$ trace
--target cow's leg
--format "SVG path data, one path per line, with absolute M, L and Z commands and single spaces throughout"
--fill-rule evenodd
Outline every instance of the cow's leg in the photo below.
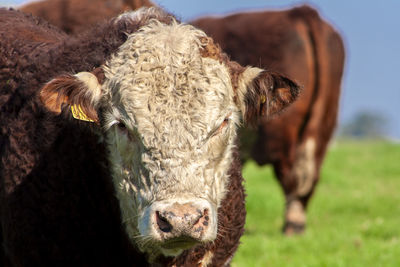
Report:
M 285 195 L 286 205 L 285 210 L 283 232 L 288 235 L 304 232 L 306 223 L 306 210 L 307 204 L 313 192 L 319 177 L 316 158 L 316 143 L 314 138 L 308 138 L 295 149 L 294 157 L 289 157 L 282 159 L 274 165 L 276 175 L 283 189 Z

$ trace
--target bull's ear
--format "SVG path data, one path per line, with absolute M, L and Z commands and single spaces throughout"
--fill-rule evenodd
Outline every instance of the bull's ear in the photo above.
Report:
M 66 104 L 70 106 L 74 117 L 77 119 L 95 122 L 98 123 L 99 119 L 96 111 L 96 107 L 101 97 L 101 87 L 96 76 L 94 74 L 87 72 L 81 72 L 74 75 L 63 75 L 56 78 L 47 83 L 40 91 L 40 99 L 41 101 L 47 109 L 57 114 L 60 114 L 62 106 Z
M 267 71 L 257 68 L 248 67 L 239 75 L 237 95 L 239 104 L 246 123 L 251 123 L 256 121 L 261 117 L 265 117 L 269 118 L 278 113 L 290 105 L 298 96 L 301 88 L 293 81 L 286 77 L 274 72 Z

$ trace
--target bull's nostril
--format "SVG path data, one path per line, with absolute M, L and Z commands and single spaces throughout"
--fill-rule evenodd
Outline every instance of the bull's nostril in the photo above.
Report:
M 208 226 L 210 222 L 209 213 L 208 209 L 204 209 L 203 212 L 200 212 L 199 215 L 198 219 L 195 222 L 193 226 L 194 226 L 195 230 L 199 231 L 203 231 L 204 228 L 208 227 Z
M 171 232 L 173 228 L 172 226 L 165 217 L 162 216 L 159 211 L 156 211 L 156 218 L 157 224 L 160 230 L 166 233 L 167 233 Z

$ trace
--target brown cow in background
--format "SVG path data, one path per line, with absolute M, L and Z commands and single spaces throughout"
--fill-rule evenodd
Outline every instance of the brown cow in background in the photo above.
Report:
M 303 232 L 306 222 L 305 209 L 319 179 L 321 165 L 330 139 L 336 125 L 341 82 L 344 64 L 344 47 L 340 35 L 326 22 L 321 19 L 315 10 L 307 6 L 304 6 L 284 11 L 270 11 L 250 13 L 240 13 L 221 18 L 201 18 L 192 23 L 214 38 L 231 57 L 243 65 L 253 65 L 282 72 L 303 85 L 303 92 L 299 100 L 280 116 L 270 120 L 261 121 L 258 127 L 257 133 L 246 132 L 241 138 L 242 144 L 242 150 L 251 151 L 250 155 L 260 165 L 271 163 L 285 194 L 286 200 L 285 225 L 283 229 L 286 234 L 298 233 Z
M 138 9 L 143 6 L 150 7 L 154 5 L 148 0 L 46 0 L 37 2 L 30 3 L 20 8 L 21 11 L 41 17 L 68 33 L 73 34 L 85 30 L 89 26 L 111 18 L 125 11 Z
M 281 72 L 296 80 L 303 85 L 303 93 L 299 100 L 283 114 L 269 121 L 261 121 L 256 132 L 247 131 L 242 137 L 242 155 L 254 158 L 259 165 L 272 163 L 276 174 L 286 196 L 286 206 L 284 230 L 286 234 L 299 233 L 304 230 L 306 220 L 305 209 L 319 179 L 321 165 L 330 139 L 334 130 L 336 123 L 344 61 L 344 48 L 340 35 L 326 22 L 321 19 L 316 11 L 309 7 L 305 6 L 284 11 L 270 11 L 251 13 L 241 13 L 219 18 L 201 18 L 192 23 L 213 37 L 232 58 L 243 65 L 253 65 Z M 88 26 L 106 18 L 114 16 L 128 9 L 135 9 L 141 6 L 150 6 L 154 4 L 147 0 L 94 0 L 90 1 L 80 0 L 48 0 L 23 6 L 21 10 L 45 18 L 69 33 L 76 33 Z

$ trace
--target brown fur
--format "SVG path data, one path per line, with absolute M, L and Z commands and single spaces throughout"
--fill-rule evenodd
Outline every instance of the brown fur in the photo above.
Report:
M 277 73 L 264 71 L 253 81 L 254 93 L 246 95 L 246 105 L 248 108 L 246 114 L 246 122 L 253 122 L 252 118 L 266 117 L 271 118 L 275 115 L 283 110 L 297 98 L 300 91 L 297 85 L 289 79 Z
M 222 18 L 204 18 L 193 21 L 194 25 L 202 29 L 214 39 L 233 59 L 244 65 L 254 65 L 278 71 L 297 81 L 303 85 L 303 92 L 298 100 L 285 112 L 271 120 L 262 120 L 258 127 L 258 133 L 244 131 L 242 138 L 242 156 L 249 155 L 247 151 L 252 151 L 251 156 L 260 164 L 272 163 L 276 174 L 283 188 L 289 206 L 294 200 L 299 200 L 305 209 L 319 179 L 319 173 L 326 149 L 336 124 L 341 81 L 344 61 L 344 50 L 342 41 L 339 34 L 327 23 L 320 18 L 316 11 L 309 7 L 304 6 L 285 11 L 236 14 Z M 315 158 L 315 175 L 306 179 L 312 179 L 312 185 L 306 194 L 299 195 L 299 187 L 300 179 L 293 170 L 295 164 L 299 161 L 298 156 L 303 154 L 298 152 L 310 138 L 315 140 L 316 144 Z M 302 232 L 306 221 L 300 222 L 302 226 L 294 230 L 290 228 L 291 221 L 285 221 L 285 232 Z M 271 105 L 284 104 L 286 99 L 277 99 L 272 101 Z M 262 108 L 261 106 L 250 112 L 259 113 Z M 257 107 L 258 100 L 250 100 Z
M 75 34 L 83 31 L 89 27 L 113 17 L 125 11 L 134 10 L 144 6 L 145 7 L 150 7 L 154 4 L 148 0 L 92 0 L 88 1 L 76 0 L 42 0 L 44 1 L 35 2 L 27 4 L 21 8 L 21 11 L 39 16 L 68 33 Z
M 202 57 L 206 57 L 214 59 L 222 63 L 226 63 L 228 60 L 226 55 L 224 54 L 222 54 L 221 49 L 219 46 L 220 45 L 215 44 L 211 38 L 203 38 L 202 37 L 201 42 L 204 46 L 201 52 Z
M 126 39 L 126 33 L 132 33 L 153 18 L 147 17 L 135 24 L 125 21 L 105 23 L 77 37 L 69 37 L 43 21 L 16 11 L 0 9 L 0 104 L 0 243 L 0 264 L 10 266 L 148 266 L 147 258 L 130 243 L 122 226 L 118 201 L 115 197 L 104 145 L 98 141 L 97 133 L 102 130 L 96 125 L 72 119 L 69 109 L 62 109 L 60 115 L 49 112 L 43 107 L 37 94 L 40 88 L 55 77 L 71 72 L 92 71 L 101 81 L 102 72 L 96 69 L 110 57 Z M 218 239 L 211 244 L 206 244 L 185 252 L 177 258 L 160 258 L 158 263 L 167 266 L 196 266 L 208 251 L 212 251 L 212 266 L 220 266 L 229 262 L 237 247 L 244 228 L 245 219 L 244 196 L 238 153 L 234 152 L 229 188 L 218 212 L 219 226 Z M 72 76 L 66 75 L 61 83 L 68 84 L 66 91 L 80 90 L 80 84 L 74 84 Z M 56 101 L 82 101 L 82 95 L 66 93 L 67 99 L 52 98 Z M 171 15 L 155 18 L 164 23 L 171 23 Z M 18 31 L 25 27 L 36 32 L 35 36 Z M 44 94 L 52 94 L 54 88 L 46 88 Z

